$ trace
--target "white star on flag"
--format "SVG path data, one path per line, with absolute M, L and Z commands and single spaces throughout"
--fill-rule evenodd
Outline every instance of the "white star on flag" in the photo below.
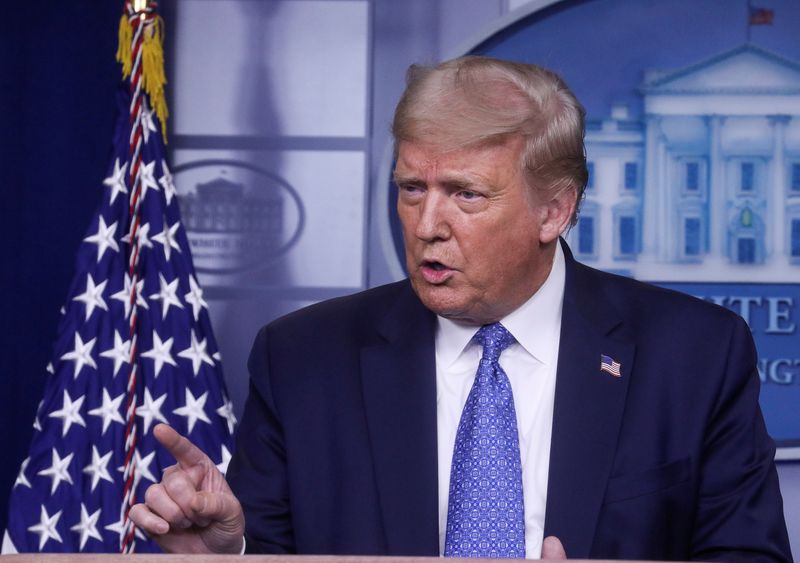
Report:
M 188 429 L 188 433 L 192 433 L 195 423 L 199 420 L 210 424 L 211 422 L 205 413 L 204 408 L 207 398 L 208 392 L 203 393 L 200 397 L 196 398 L 187 387 L 185 391 L 186 401 L 184 406 L 173 410 L 173 413 L 187 418 Z
M 226 421 L 229 433 L 232 435 L 237 421 L 233 411 L 233 404 L 229 399 L 225 398 L 223 405 L 216 410 L 217 414 L 226 419 Z
M 99 219 L 98 229 L 96 233 L 83 239 L 86 242 L 92 243 L 97 245 L 97 262 L 100 262 L 106 250 L 110 248 L 116 252 L 120 251 L 115 236 L 118 222 L 114 222 L 109 226 L 106 225 L 102 214 Z
M 101 456 L 96 446 L 92 445 L 92 460 L 90 464 L 84 467 L 82 471 L 91 477 L 91 492 L 93 492 L 101 479 L 113 483 L 113 479 L 110 474 L 107 467 L 113 453 L 113 450 L 108 451 L 105 455 Z
M 81 512 L 80 521 L 69 529 L 80 534 L 80 548 L 82 551 L 89 537 L 102 541 L 102 537 L 97 530 L 97 522 L 101 514 L 101 509 L 96 510 L 93 514 L 89 515 L 84 503 L 81 503 Z
M 140 249 L 147 248 L 153 248 L 153 244 L 148 237 L 150 228 L 149 223 L 144 223 L 139 226 L 136 232 L 136 240 L 140 248 Z M 123 242 L 130 245 L 131 243 L 131 234 L 129 232 L 120 239 Z
M 160 289 L 159 293 L 154 294 L 150 296 L 150 299 L 155 300 L 160 300 L 162 304 L 162 319 L 165 319 L 170 306 L 174 306 L 182 310 L 184 307 L 177 295 L 179 279 L 176 277 L 172 282 L 168 283 L 164 277 L 163 274 L 159 273 L 159 281 Z
M 139 405 L 136 410 L 136 415 L 143 418 L 144 434 L 148 434 L 151 423 L 155 420 L 165 423 L 169 423 L 161 412 L 161 408 L 164 402 L 167 398 L 167 392 L 153 400 L 149 389 L 145 388 L 144 395 L 143 404 Z
M 65 481 L 71 485 L 74 484 L 68 471 L 68 467 L 75 453 L 71 453 L 62 459 L 54 447 L 52 450 L 52 463 L 50 467 L 36 473 L 42 476 L 48 476 L 52 478 L 51 495 L 54 494 L 61 481 Z
M 176 195 L 176 190 L 173 181 L 173 177 L 170 172 L 166 162 L 163 158 L 161 162 L 163 174 L 159 180 L 159 184 L 161 185 L 165 195 L 166 201 L 168 206 L 171 205 L 172 198 Z
M 116 198 L 119 193 L 128 193 L 125 179 L 128 163 L 126 162 L 120 166 L 120 161 L 118 157 L 114 164 L 114 171 L 110 177 L 103 180 L 103 185 L 111 187 L 110 203 L 113 205 Z
M 28 528 L 28 530 L 39 535 L 39 548 L 40 552 L 49 539 L 53 539 L 60 543 L 63 543 L 62 538 L 56 528 L 58 521 L 61 517 L 62 511 L 60 510 L 51 517 L 48 514 L 43 504 L 41 507 L 41 515 L 39 523 Z
M 178 353 L 179 357 L 191 360 L 193 369 L 194 376 L 196 377 L 203 362 L 213 367 L 214 363 L 212 359 L 208 354 L 206 350 L 207 346 L 207 339 L 204 338 L 201 342 L 198 342 L 194 330 L 191 330 L 191 344 L 187 349 L 183 350 Z
M 42 399 L 39 403 L 37 407 L 35 419 L 33 424 L 33 428 L 41 433 L 42 429 L 41 424 L 39 418 L 44 400 Z
M 226 474 L 229 463 L 232 457 L 231 453 L 225 445 L 222 445 L 221 450 L 221 462 L 215 466 L 223 475 Z
M 165 219 L 163 231 L 153 236 L 152 240 L 160 243 L 163 247 L 164 253 L 167 261 L 169 261 L 171 257 L 171 253 L 172 249 L 176 249 L 179 252 L 181 252 L 180 246 L 177 241 L 176 236 L 178 230 L 180 226 L 180 222 L 175 221 L 171 226 L 167 226 Z
M 139 170 L 141 186 L 140 197 L 143 202 L 149 188 L 157 192 L 159 188 L 154 176 L 154 169 L 156 162 L 152 161 L 148 163 L 143 163 Z
M 85 396 L 80 396 L 74 402 L 70 397 L 66 388 L 63 392 L 63 397 L 62 408 L 56 411 L 51 412 L 48 416 L 54 418 L 62 418 L 62 437 L 66 435 L 73 423 L 81 426 L 86 427 L 85 422 L 80 412 Z
M 108 308 L 102 296 L 104 290 L 108 280 L 102 282 L 96 286 L 92 274 L 87 274 L 87 280 L 85 292 L 73 298 L 74 301 L 80 301 L 85 303 L 86 309 L 85 320 L 88 320 L 97 306 L 107 312 Z
M 112 532 L 120 536 L 119 540 L 121 545 L 122 538 L 126 533 L 124 516 L 122 513 L 119 520 L 111 524 L 105 526 L 104 529 Z M 137 538 L 144 541 L 146 538 L 142 532 L 139 527 L 134 527 L 136 539 Z
M 125 421 L 120 414 L 119 409 L 125 394 L 123 393 L 113 399 L 109 395 L 108 390 L 104 388 L 101 406 L 88 411 L 90 415 L 102 417 L 102 430 L 101 435 L 104 435 L 112 421 L 125 425 Z
M 76 378 L 85 364 L 97 370 L 97 366 L 91 354 L 97 338 L 93 338 L 84 344 L 78 332 L 75 332 L 75 347 L 73 351 L 68 352 L 61 356 L 61 360 L 75 361 L 74 372 L 74 378 Z
M 193 275 L 189 275 L 190 292 L 186 293 L 184 297 L 186 302 L 191 305 L 195 321 L 199 320 L 199 314 L 203 308 L 208 308 L 208 304 L 203 300 L 203 292 Z
M 175 307 L 179 309 L 183 309 L 183 304 L 178 297 L 178 283 L 179 279 L 177 278 L 168 283 L 161 272 L 158 273 L 158 284 L 160 288 L 159 292 L 149 296 L 154 301 L 161 301 L 161 318 L 166 320 L 170 306 Z
M 147 144 L 151 133 L 156 132 L 156 129 L 153 117 L 153 111 L 144 102 L 142 109 L 142 128 L 143 136 L 145 144 Z
M 21 466 L 20 471 L 18 475 L 12 488 L 13 488 L 19 485 L 25 486 L 30 488 L 31 484 L 27 478 L 25 472 L 30 462 L 30 457 L 28 457 L 22 462 Z
M 153 348 L 145 352 L 141 353 L 141 357 L 152 359 L 155 364 L 155 376 L 157 379 L 163 366 L 166 363 L 174 367 L 178 367 L 170 352 L 173 344 L 174 337 L 170 337 L 166 341 L 162 341 L 155 329 L 153 332 Z
M 114 366 L 113 377 L 116 377 L 122 364 L 130 362 L 130 351 L 131 341 L 127 340 L 123 340 L 118 331 L 115 328 L 114 335 L 114 347 L 100 353 L 101 357 L 112 359 L 114 362 Z
M 152 452 L 145 457 L 141 457 L 139 450 L 134 450 L 134 464 L 135 468 L 134 481 L 134 488 L 136 488 L 143 477 L 154 483 L 159 480 L 154 476 L 149 467 L 153 461 L 155 456 L 155 451 Z M 125 466 L 123 465 L 118 468 L 119 472 L 124 474 Z
M 124 284 L 123 289 L 113 294 L 111 298 L 122 302 L 124 307 L 124 313 L 126 321 L 129 318 L 131 309 L 132 280 L 126 271 L 124 274 Z M 142 292 L 145 280 L 143 279 L 136 283 L 136 305 L 149 310 L 149 306 L 143 296 Z
M 150 470 L 150 465 L 154 460 L 156 451 L 154 451 L 143 457 L 141 457 L 140 453 L 137 449 L 135 452 L 135 466 L 136 468 L 135 481 L 137 485 L 140 480 L 144 478 L 154 483 L 158 481 L 158 480 Z

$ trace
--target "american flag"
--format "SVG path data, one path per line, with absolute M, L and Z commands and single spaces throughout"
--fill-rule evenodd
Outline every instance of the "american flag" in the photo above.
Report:
M 600 370 L 608 373 L 616 377 L 621 377 L 621 364 L 610 357 L 606 355 L 601 355 Z
M 774 11 L 766 8 L 749 6 L 749 25 L 772 25 L 774 18 Z
M 166 161 L 159 102 L 151 89 L 159 83 L 141 61 L 148 48 L 160 49 L 160 22 L 154 4 L 136 0 L 137 6 L 125 1 L 122 25 L 129 25 L 131 46 L 120 49 L 130 61 L 117 96 L 118 116 L 113 139 L 113 152 L 102 188 L 102 202 L 78 251 L 76 273 L 63 308 L 44 395 L 37 412 L 29 455 L 22 464 L 11 494 L 4 552 L 155 552 L 159 549 L 127 520 L 128 507 L 143 499 L 145 491 L 174 460 L 155 440 L 151 431 L 158 422 L 167 422 L 204 450 L 224 472 L 231 453 L 235 416 L 224 385 L 220 355 L 211 328 L 206 302 L 195 275 L 185 231 L 181 224 L 175 187 Z

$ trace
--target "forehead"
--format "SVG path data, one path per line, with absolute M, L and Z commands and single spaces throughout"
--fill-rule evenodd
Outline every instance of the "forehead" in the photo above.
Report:
M 430 180 L 443 176 L 453 176 L 478 179 L 491 180 L 499 176 L 508 177 L 518 174 L 520 167 L 520 153 L 523 140 L 513 137 L 502 142 L 455 149 L 448 149 L 429 144 L 401 141 L 398 146 L 397 158 L 394 173 L 396 179 L 421 179 Z

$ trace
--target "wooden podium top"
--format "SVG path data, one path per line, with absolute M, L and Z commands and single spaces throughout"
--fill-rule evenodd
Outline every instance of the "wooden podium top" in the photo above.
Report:
M 55 563 L 72 563 L 77 559 L 86 563 L 94 563 L 107 562 L 110 558 L 119 563 L 138 563 L 142 561 L 153 561 L 160 563 L 322 563 L 442 563 L 442 557 L 401 557 L 309 555 L 223 555 L 189 554 L 156 555 L 152 554 L 130 555 L 104 554 L 31 554 L 3 555 L 2 559 L 3 563 L 32 563 L 36 562 Z M 458 559 L 464 563 L 497 561 L 492 559 Z M 612 563 L 609 561 L 592 560 L 592 563 Z M 577 563 L 583 562 L 588 563 L 588 560 L 570 560 Z M 647 563 L 639 561 L 629 563 Z

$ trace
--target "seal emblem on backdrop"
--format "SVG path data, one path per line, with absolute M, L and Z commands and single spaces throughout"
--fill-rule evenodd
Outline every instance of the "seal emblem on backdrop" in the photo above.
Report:
M 230 160 L 200 160 L 176 166 L 174 172 L 183 223 L 186 229 L 196 269 L 200 272 L 230 273 L 263 268 L 288 251 L 301 236 L 304 222 L 304 210 L 302 202 L 296 190 L 282 178 L 249 163 Z

